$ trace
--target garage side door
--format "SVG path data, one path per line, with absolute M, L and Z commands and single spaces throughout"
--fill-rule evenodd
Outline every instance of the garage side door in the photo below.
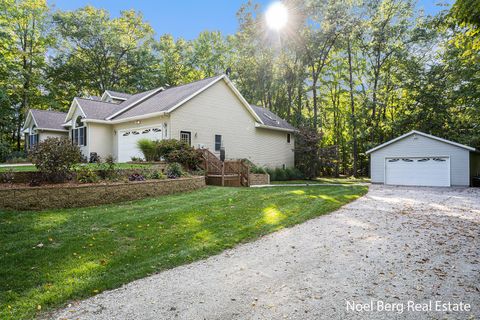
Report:
M 450 186 L 450 157 L 409 157 L 407 158 L 386 158 L 385 169 L 385 184 L 394 185 L 423 186 Z
M 131 158 L 134 157 L 144 158 L 142 153 L 137 146 L 137 141 L 144 138 L 152 140 L 162 140 L 162 131 L 160 126 L 156 127 L 153 127 L 137 129 L 131 129 L 123 130 L 119 131 L 118 140 L 118 162 L 126 162 L 131 161 Z

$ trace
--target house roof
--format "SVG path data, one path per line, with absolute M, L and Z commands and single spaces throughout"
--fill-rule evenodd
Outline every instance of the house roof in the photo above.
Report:
M 449 144 L 472 151 L 476 151 L 476 149 L 462 144 L 451 141 L 435 136 L 418 131 L 414 130 L 413 130 L 409 132 L 396 138 L 382 144 L 367 151 L 365 152 L 368 154 L 375 151 L 394 143 L 409 136 L 416 134 L 433 139 L 439 141 Z
M 30 112 L 36 125 L 38 129 L 53 130 L 59 130 L 66 131 L 62 125 L 64 122 L 67 113 L 55 111 L 45 110 L 31 109 Z
M 251 105 L 251 106 L 254 111 L 262 121 L 264 125 L 277 128 L 289 130 L 295 130 L 295 128 L 285 120 L 281 118 L 268 109 L 259 106 Z
M 131 94 L 120 92 L 109 90 L 104 91 L 111 97 L 115 99 L 118 99 L 125 100 L 131 97 L 133 95 Z
M 117 111 L 121 109 L 120 104 L 110 103 L 102 101 L 91 100 L 84 98 L 78 98 L 74 98 L 78 104 L 85 115 L 86 119 L 93 119 L 102 120 Z M 62 120 L 65 121 L 65 116 Z
M 138 94 L 133 96 L 120 104 L 124 105 L 126 110 L 119 114 L 111 118 L 112 120 L 123 119 L 131 117 L 164 111 L 168 111 L 183 101 L 196 93 L 200 90 L 207 87 L 223 77 L 222 75 L 201 80 L 178 86 L 165 89 L 161 88 L 155 92 L 151 91 L 145 92 L 153 94 L 140 103 L 135 105 L 135 100 L 139 100 L 137 96 L 144 95 L 145 93 Z M 126 105 L 132 105 L 129 109 Z

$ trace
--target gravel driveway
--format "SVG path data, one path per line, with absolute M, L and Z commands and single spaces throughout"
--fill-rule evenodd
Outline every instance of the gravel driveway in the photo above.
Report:
M 166 271 L 71 305 L 51 316 L 61 319 L 353 319 L 480 319 L 480 189 L 386 187 L 373 185 L 366 196 L 329 215 L 320 217 L 289 229 L 277 232 L 252 243 L 242 245 L 206 260 Z M 436 311 L 435 300 L 452 303 L 449 312 Z M 453 311 L 460 302 L 471 304 L 471 311 Z M 346 310 L 355 303 L 367 303 L 363 311 Z M 412 306 L 412 303 L 428 303 L 432 300 L 432 311 L 414 311 L 413 308 L 429 308 L 429 304 Z M 393 311 L 379 311 L 383 302 L 392 304 Z M 372 311 L 364 310 L 373 307 Z

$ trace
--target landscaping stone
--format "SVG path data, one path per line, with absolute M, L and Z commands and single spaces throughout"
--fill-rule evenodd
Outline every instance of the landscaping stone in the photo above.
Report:
M 201 176 L 194 176 L 186 178 L 158 180 L 152 180 L 136 182 L 126 182 L 108 183 L 88 184 L 84 185 L 78 184 L 72 184 L 52 185 L 41 187 L 16 187 L 0 189 L 0 208 L 15 210 L 37 210 L 57 208 L 84 207 L 139 199 L 194 190 L 201 188 L 205 186 L 205 177 Z

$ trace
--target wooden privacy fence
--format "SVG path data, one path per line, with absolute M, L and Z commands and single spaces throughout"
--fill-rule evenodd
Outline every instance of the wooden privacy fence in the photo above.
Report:
M 207 149 L 201 149 L 203 159 L 202 164 L 202 168 L 205 172 L 206 180 L 207 184 L 211 185 L 226 186 L 242 186 L 249 187 L 249 179 L 250 167 L 244 160 L 226 160 L 223 162 L 215 156 L 212 152 Z

